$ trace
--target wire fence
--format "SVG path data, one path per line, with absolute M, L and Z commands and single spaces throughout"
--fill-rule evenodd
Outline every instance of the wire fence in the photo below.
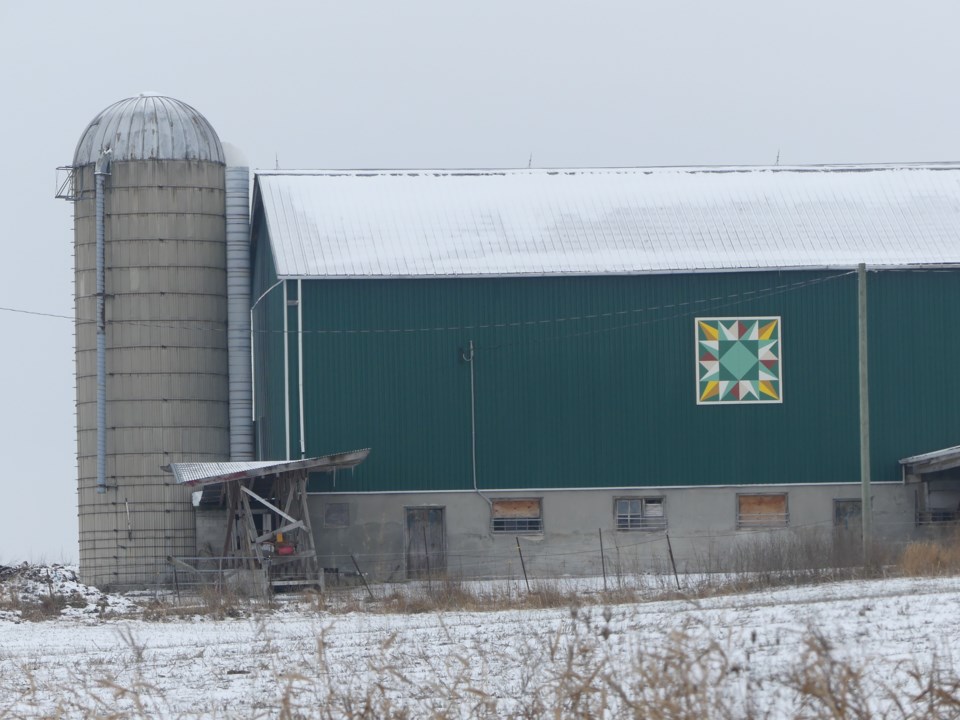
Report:
M 411 563 L 409 551 L 357 552 L 325 552 L 322 546 L 306 573 L 303 565 L 292 565 L 286 573 L 282 563 L 259 564 L 255 557 L 168 558 L 176 592 L 229 591 L 249 595 L 267 594 L 278 589 L 356 590 L 371 596 L 391 592 L 382 588 L 399 583 L 417 586 L 427 583 L 472 582 L 499 583 L 499 587 L 536 588 L 544 583 L 637 590 L 669 582 L 679 587 L 706 576 L 722 577 L 728 574 L 760 573 L 769 575 L 826 574 L 863 565 L 865 557 L 858 523 L 839 527 L 830 522 L 820 522 L 786 528 L 752 528 L 748 530 L 687 532 L 653 531 L 619 532 L 599 529 L 592 540 L 582 537 L 574 541 L 543 542 L 541 537 L 519 535 L 499 538 L 496 547 L 467 550 L 433 548 Z M 918 527 L 913 518 L 884 522 L 870 552 L 873 563 L 894 564 L 906 545 L 914 539 L 954 536 L 960 531 L 960 523 L 954 520 Z

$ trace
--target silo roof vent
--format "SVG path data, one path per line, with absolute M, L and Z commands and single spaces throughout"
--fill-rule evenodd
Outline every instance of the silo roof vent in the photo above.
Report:
M 96 162 L 102 150 L 112 149 L 112 162 L 134 160 L 198 160 L 224 163 L 224 152 L 216 132 L 204 116 L 191 106 L 171 97 L 146 92 L 115 103 L 101 112 L 91 121 L 82 135 L 75 152 L 73 166 L 78 167 Z

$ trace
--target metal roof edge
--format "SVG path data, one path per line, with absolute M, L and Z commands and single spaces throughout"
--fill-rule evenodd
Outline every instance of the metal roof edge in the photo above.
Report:
M 576 167 L 566 166 L 531 168 L 511 167 L 473 167 L 337 168 L 267 169 L 253 169 L 255 176 L 342 176 L 416 175 L 423 174 L 442 175 L 555 174 L 683 172 L 687 173 L 790 172 L 847 172 L 920 169 L 931 170 L 960 170 L 960 160 L 945 161 L 918 161 L 862 163 L 835 163 L 776 165 L 666 165 L 640 166 L 592 166 Z
M 190 486 L 205 485 L 256 478 L 281 472 L 292 472 L 300 470 L 312 470 L 350 468 L 360 464 L 369 456 L 370 448 L 356 450 L 297 460 L 273 461 L 255 461 L 248 463 L 238 463 L 250 465 L 245 469 L 197 477 L 185 477 L 184 472 L 187 467 L 197 468 L 206 465 L 213 467 L 220 466 L 224 463 L 170 463 L 161 469 L 173 473 L 177 484 Z
M 711 490 L 733 490 L 744 489 L 754 492 L 765 492 L 778 489 L 796 487 L 806 487 L 819 488 L 839 486 L 857 488 L 861 487 L 861 481 L 826 481 L 820 482 L 765 483 L 749 484 L 705 485 L 662 485 L 597 486 L 514 488 L 480 488 L 484 494 L 503 493 L 519 494 L 577 492 L 636 492 L 710 489 Z M 308 491 L 307 496 L 334 496 L 413 495 L 465 494 L 475 495 L 477 491 L 471 488 L 452 489 L 402 490 L 352 490 Z M 872 481 L 872 485 L 892 486 L 902 485 L 902 481 Z
M 899 462 L 902 465 L 909 465 L 920 464 L 937 460 L 954 457 L 960 458 L 960 445 L 916 455 L 901 459 Z
M 853 272 L 858 268 L 858 264 L 839 264 L 835 265 L 736 267 L 722 268 L 678 268 L 657 270 L 619 271 L 602 271 L 588 272 L 580 271 L 545 273 L 487 273 L 465 274 L 421 274 L 359 275 L 334 274 L 326 275 L 292 274 L 277 274 L 277 280 L 405 280 L 450 279 L 543 278 L 570 277 L 616 277 L 703 274 L 718 274 L 754 272 L 812 272 L 835 271 L 846 273 Z M 868 272 L 928 271 L 960 269 L 960 258 L 957 262 L 947 263 L 885 264 L 865 264 Z

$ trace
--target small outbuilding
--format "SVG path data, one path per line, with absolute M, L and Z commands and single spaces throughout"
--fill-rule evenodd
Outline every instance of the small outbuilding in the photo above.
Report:
M 307 586 L 323 588 L 323 569 L 319 564 L 307 501 L 306 484 L 309 473 L 336 475 L 338 471 L 351 470 L 366 459 L 369 449 L 293 461 L 226 462 L 216 463 L 174 463 L 167 467 L 179 485 L 194 488 L 193 503 L 196 509 L 198 543 L 203 554 L 194 558 L 168 557 L 172 566 L 186 572 L 185 582 L 235 580 L 258 592 Z

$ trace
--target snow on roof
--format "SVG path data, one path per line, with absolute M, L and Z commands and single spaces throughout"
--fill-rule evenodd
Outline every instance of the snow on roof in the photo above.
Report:
M 779 268 L 851 268 L 862 262 L 874 267 L 960 263 L 960 163 L 902 165 L 544 170 L 417 170 L 257 172 L 258 189 L 279 277 L 375 278 L 591 274 L 637 274 Z
M 370 453 L 370 448 L 297 460 L 202 462 L 172 463 L 163 469 L 172 472 L 177 483 L 202 488 L 192 493 L 193 507 L 220 503 L 224 492 L 223 483 L 235 481 L 250 481 L 256 490 L 267 492 L 270 483 L 264 484 L 263 479 L 270 475 L 297 471 L 328 472 L 352 468 L 363 462 Z
M 248 472 L 266 468 L 275 468 L 282 470 L 287 461 L 234 461 L 232 462 L 212 462 L 170 463 L 169 468 L 174 475 L 176 483 L 189 485 L 202 484 L 211 480 L 222 482 L 224 477 L 246 477 Z
M 364 449 L 297 460 L 202 462 L 172 463 L 165 468 L 174 474 L 175 480 L 178 484 L 191 485 L 206 485 L 245 479 L 253 479 L 270 474 L 302 470 L 311 471 L 326 471 L 353 467 L 364 461 L 371 450 Z

